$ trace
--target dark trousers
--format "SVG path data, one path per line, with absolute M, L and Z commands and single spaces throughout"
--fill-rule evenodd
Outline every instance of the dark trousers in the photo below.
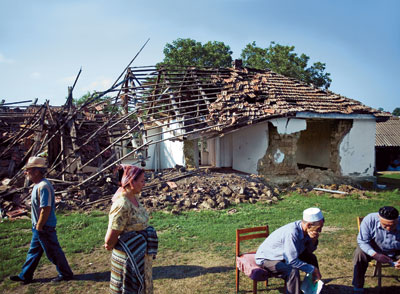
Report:
M 44 226 L 42 231 L 38 231 L 34 228 L 32 228 L 32 238 L 29 250 L 27 254 L 26 260 L 19 275 L 20 278 L 24 280 L 32 280 L 34 272 L 38 265 L 44 251 L 49 260 L 55 265 L 59 275 L 68 278 L 72 278 L 73 274 L 66 259 L 65 255 L 59 244 L 55 228 L 46 226 Z
M 354 253 L 353 261 L 354 267 L 353 274 L 353 278 L 352 285 L 357 288 L 363 288 L 364 286 L 365 278 L 365 274 L 367 270 L 368 266 L 368 264 L 373 258 L 367 254 L 363 251 L 361 249 L 358 245 Z M 374 249 L 379 252 L 380 251 L 375 244 L 371 244 Z M 400 252 L 396 252 L 396 258 L 394 258 L 394 261 L 398 259 L 399 258 L 398 254 L 400 254 Z
M 302 291 L 300 289 L 301 284 L 300 277 L 299 269 L 293 267 L 283 261 L 264 260 L 263 267 L 267 269 L 279 277 L 285 279 L 286 283 L 286 294 L 302 294 Z M 299 257 L 299 259 L 318 268 L 319 268 L 317 259 L 315 255 L 311 253 L 304 251 Z

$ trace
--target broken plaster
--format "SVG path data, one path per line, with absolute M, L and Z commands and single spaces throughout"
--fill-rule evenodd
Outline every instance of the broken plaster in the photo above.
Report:
M 277 149 L 274 155 L 274 162 L 278 164 L 283 162 L 284 158 L 285 158 L 285 154 L 278 149 Z
M 307 125 L 306 120 L 302 119 L 279 118 L 273 119 L 269 121 L 277 128 L 277 132 L 280 134 L 290 134 L 302 131 L 306 129 Z

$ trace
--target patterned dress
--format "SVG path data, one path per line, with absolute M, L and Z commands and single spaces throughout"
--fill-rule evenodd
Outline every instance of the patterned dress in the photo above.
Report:
M 109 223 L 108 228 L 115 230 L 122 231 L 123 233 L 133 231 L 140 231 L 147 228 L 149 216 L 146 210 L 141 203 L 137 200 L 139 207 L 136 207 L 122 192 L 121 194 L 112 205 L 109 215 Z M 127 256 L 125 252 L 114 248 L 112 253 L 111 266 L 110 293 L 128 293 L 122 288 L 123 283 L 124 273 L 126 270 L 127 262 Z M 147 255 L 146 253 L 144 261 L 144 273 L 145 289 L 144 293 L 153 293 L 152 266 L 153 255 Z

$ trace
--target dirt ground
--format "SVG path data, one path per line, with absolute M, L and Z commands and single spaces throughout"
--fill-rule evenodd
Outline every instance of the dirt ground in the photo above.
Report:
M 179 213 L 179 209 L 218 209 L 218 205 L 227 201 L 241 202 L 262 201 L 279 201 L 279 194 L 291 191 L 307 193 L 313 189 L 314 185 L 304 177 L 290 186 L 278 187 L 270 185 L 265 179 L 254 176 L 228 171 L 203 170 L 192 173 L 177 169 L 162 173 L 148 174 L 146 189 L 142 192 L 148 209 L 172 209 Z M 170 252 L 160 251 L 153 265 L 154 289 L 156 294 L 185 293 L 215 293 L 219 294 L 235 292 L 235 280 L 234 247 L 231 257 L 218 256 L 211 251 L 205 254 L 198 252 L 179 254 Z M 100 248 L 89 254 L 77 254 L 69 259 L 72 268 L 75 274 L 75 280 L 53 284 L 50 280 L 57 275 L 55 267 L 48 262 L 41 264 L 35 274 L 35 281 L 27 286 L 12 282 L 7 279 L 0 286 L 0 290 L 6 286 L 8 290 L 2 293 L 20 294 L 43 293 L 53 294 L 60 293 L 75 293 L 80 294 L 108 292 L 110 274 L 109 267 L 110 252 Z M 325 287 L 322 293 L 352 293 L 351 281 L 352 271 L 351 259 L 345 261 L 335 256 L 334 249 L 322 247 L 318 251 L 317 255 L 324 256 L 322 272 Z M 400 286 L 399 276 L 384 269 L 383 287 L 381 293 L 397 293 Z M 264 283 L 259 283 L 260 293 L 283 293 L 283 279 L 271 279 L 266 292 Z M 328 189 L 345 191 L 351 193 L 364 193 L 364 191 L 344 183 L 338 183 L 321 186 Z M 371 277 L 373 269 L 369 269 L 366 284 L 370 288 L 368 293 L 378 293 L 376 287 L 377 283 L 376 278 Z M 252 285 L 249 279 L 242 275 L 240 282 L 241 293 L 251 293 Z M 90 207 L 96 209 L 108 209 L 108 202 L 100 202 Z M 186 193 L 199 200 L 185 204 Z M 328 177 L 329 175 L 314 172 L 312 178 Z M 331 227 L 325 232 L 334 234 L 339 228 Z M 222 194 L 224 199 L 220 200 Z
M 165 294 L 176 293 L 180 294 L 209 293 L 235 293 L 235 276 L 234 255 L 232 251 L 232 257 L 224 257 L 209 253 L 205 255 L 198 252 L 179 254 L 160 251 L 153 265 L 154 294 Z M 41 265 L 35 274 L 34 283 L 27 285 L 3 281 L 13 288 L 1 293 L 19 294 L 42 293 L 54 294 L 59 293 L 74 293 L 78 294 L 97 293 L 108 293 L 109 277 L 110 277 L 109 264 L 110 252 L 99 249 L 90 254 L 79 254 L 70 259 L 71 266 L 75 274 L 75 279 L 67 282 L 53 283 L 49 281 L 56 276 L 56 271 L 54 266 L 48 263 Z M 326 294 L 345 293 L 352 293 L 351 281 L 352 277 L 352 265 L 350 261 L 338 258 L 330 248 L 321 248 L 316 255 L 325 256 L 321 270 L 325 285 L 322 292 Z M 384 277 L 382 281 L 383 286 L 380 293 L 399 293 L 400 284 L 399 275 L 390 269 L 383 269 Z M 259 293 L 268 293 L 272 294 L 283 293 L 284 282 L 280 279 L 273 278 L 269 280 L 268 292 L 263 282 L 258 283 Z M 371 267 L 367 271 L 366 284 L 369 288 L 367 293 L 378 293 L 376 278 L 372 277 L 373 268 Z M 248 278 L 241 274 L 240 285 L 241 293 L 251 293 L 252 285 Z M 333 227 L 332 232 L 337 231 Z

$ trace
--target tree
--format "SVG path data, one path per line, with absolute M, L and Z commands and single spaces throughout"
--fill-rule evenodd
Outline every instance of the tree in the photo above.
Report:
M 98 92 L 94 91 L 92 95 L 89 90 L 88 92 L 81 97 L 77 99 L 75 97 L 73 100 L 74 105 L 78 107 L 79 107 L 90 100 L 93 99 L 93 103 L 97 103 L 104 102 L 102 111 L 103 110 L 105 112 L 114 113 L 120 110 L 120 107 L 116 106 L 112 104 L 111 97 L 107 96 L 103 96 L 99 98 L 95 98 L 99 96 Z
M 172 44 L 168 43 L 165 46 L 163 51 L 165 56 L 161 64 L 171 65 L 186 66 L 209 67 L 230 67 L 232 60 L 230 47 L 226 45 L 222 42 L 214 41 L 213 42 L 209 41 L 203 45 L 201 43 L 189 38 L 185 39 L 177 38 L 179 39 L 173 41 Z
M 241 56 L 244 66 L 264 70 L 269 69 L 280 74 L 300 80 L 307 83 L 311 83 L 318 87 L 328 89 L 332 80 L 330 78 L 330 73 L 325 72 L 326 63 L 317 62 L 307 68 L 310 57 L 304 54 L 298 55 L 294 52 L 295 46 L 285 46 L 272 42 L 268 48 L 261 48 L 256 45 L 256 42 L 253 42 L 246 45 L 246 46 L 242 51 Z
M 400 108 L 398 107 L 397 107 L 393 110 L 392 115 L 396 116 L 400 116 Z

